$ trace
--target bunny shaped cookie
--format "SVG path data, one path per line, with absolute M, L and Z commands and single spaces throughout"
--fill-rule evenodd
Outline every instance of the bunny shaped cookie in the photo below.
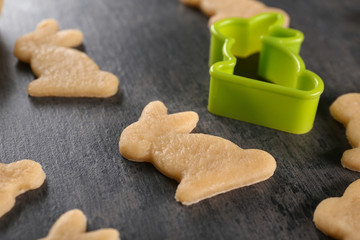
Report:
M 230 190 L 257 183 L 265 180 L 272 176 L 276 168 L 276 161 L 269 153 L 256 149 L 244 150 L 233 143 L 220 137 L 202 134 L 188 134 L 195 128 L 198 121 L 198 115 L 194 112 L 183 112 L 169 115 L 164 104 L 158 100 L 149 103 L 144 109 L 138 121 L 125 128 L 120 137 L 119 143 L 120 153 L 129 160 L 140 162 L 150 162 L 165 175 L 178 181 L 179 183 L 175 196 L 176 200 L 186 205 L 190 205 L 199 201 Z
M 101 71 L 95 62 L 84 53 L 70 47 L 81 45 L 83 36 L 81 32 L 77 30 L 67 30 L 59 31 L 58 23 L 52 19 L 47 19 L 39 23 L 34 32 L 26 34 L 18 39 L 15 44 L 14 55 L 20 60 L 30 64 L 34 74 L 39 78 L 28 84 L 28 91 L 29 95 L 36 97 L 54 96 L 61 97 L 109 97 L 115 95 L 118 89 L 119 81 L 117 77 L 109 72 Z
M 317 206 L 315 210 L 313 219 L 315 224 L 317 228 L 325 234 L 335 239 L 348 240 L 360 240 L 360 193 L 360 178 L 349 185 L 345 191 L 342 197 L 334 197 L 328 198 L 324 200 Z
M 21 194 L 29 190 L 35 189 L 40 187 L 43 183 L 46 177 L 44 172 L 40 164 L 31 160 L 23 160 L 8 164 L 0 163 L 0 217 L 12 209 L 15 204 L 16 197 Z
M 73 209 L 63 214 L 55 223 L 50 230 L 48 236 L 39 240 L 119 240 L 119 233 L 117 230 L 108 228 L 109 229 L 102 229 L 86 233 L 86 218 L 82 211 L 78 209 Z
M 354 171 L 360 172 L 360 93 L 349 93 L 343 95 L 339 97 L 334 101 L 330 107 L 330 112 L 334 119 L 335 119 L 341 123 L 346 127 L 346 135 L 353 149 L 348 150 L 344 152 L 342 157 L 341 162 L 344 167 Z
M 203 13 L 210 17 L 209 22 L 209 26 L 218 21 L 225 18 L 236 17 L 245 18 L 249 18 L 255 15 L 268 12 L 279 12 L 284 15 L 285 20 L 284 27 L 288 27 L 290 22 L 289 16 L 286 12 L 281 9 L 266 6 L 265 4 L 259 1 L 255 0 L 181 0 L 184 4 L 201 9 Z

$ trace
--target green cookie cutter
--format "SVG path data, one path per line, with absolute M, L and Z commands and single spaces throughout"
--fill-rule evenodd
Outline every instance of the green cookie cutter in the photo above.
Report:
M 304 37 L 301 31 L 288 28 L 283 28 L 284 16 L 278 13 L 263 13 L 248 19 L 236 18 L 230 18 L 219 21 L 211 26 L 210 64 L 210 83 L 208 109 L 213 114 L 231 118 L 287 132 L 298 134 L 306 133 L 312 129 L 320 96 L 324 89 L 324 84 L 320 77 L 314 73 L 305 69 L 305 65 L 299 54 Z M 259 52 L 257 75 L 267 81 L 262 81 L 247 77 L 235 75 L 234 71 L 237 61 L 237 57 L 244 58 Z

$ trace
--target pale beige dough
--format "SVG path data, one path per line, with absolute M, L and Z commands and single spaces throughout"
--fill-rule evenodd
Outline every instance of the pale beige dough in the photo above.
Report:
M 32 69 L 34 73 L 38 78 L 28 85 L 28 92 L 30 96 L 39 97 L 47 97 L 51 96 L 62 97 L 96 97 L 103 98 L 115 95 L 118 90 L 119 81 L 117 77 L 111 73 L 100 70 L 96 63 L 84 53 L 77 50 L 69 48 L 81 44 L 82 40 L 82 33 L 77 30 L 67 30 L 59 31 L 58 23 L 52 19 L 47 19 L 38 24 L 34 32 L 26 34 L 18 39 L 15 44 L 14 53 L 19 60 L 30 63 Z
M 3 1 L 4 0 L 0 0 L 0 15 L 2 11 Z
M 334 119 L 335 119 L 344 125 L 346 129 L 346 135 L 353 149 L 345 151 L 342 157 L 341 162 L 344 167 L 351 170 L 360 172 L 360 93 L 349 93 L 338 97 L 330 107 L 330 112 Z
M 314 222 L 317 228 L 325 234 L 332 237 L 336 239 L 347 240 L 359 240 L 360 238 L 360 180 L 358 180 L 349 185 L 342 197 L 338 198 L 339 197 L 330 198 L 323 200 L 317 207 L 314 213 Z
M 360 171 L 360 148 L 354 148 L 352 149 L 346 150 L 343 154 L 341 159 L 341 163 L 343 167 L 354 171 Z
M 116 76 L 108 72 L 101 71 L 96 64 L 86 54 L 74 49 L 50 46 L 44 46 L 37 48 L 31 62 L 31 67 L 36 76 L 39 77 L 28 85 L 28 94 L 35 97 L 51 96 L 74 97 L 109 97 L 115 95 L 118 89 L 119 82 Z
M 209 26 L 218 21 L 225 18 L 236 17 L 245 18 L 249 18 L 253 16 L 261 13 L 272 12 L 279 12 L 283 14 L 285 19 L 283 26 L 287 28 L 290 24 L 290 18 L 288 14 L 283 10 L 278 8 L 268 7 L 263 3 L 259 1 L 253 0 L 181 0 L 181 2 L 190 6 L 199 8 L 205 14 L 210 17 L 209 22 Z
M 14 207 L 15 203 L 16 197 L 24 192 L 38 188 L 44 183 L 46 176 L 40 164 L 34 161 L 25 159 L 27 160 L 22 160 L 12 163 L 8 164 L 0 163 L 0 218 Z
M 183 112 L 169 115 L 164 104 L 158 100 L 148 104 L 144 109 L 138 121 L 125 128 L 120 137 L 119 143 L 120 153 L 129 160 L 141 162 L 150 162 L 161 172 L 165 175 L 178 181 L 179 183 L 175 196 L 176 200 L 186 205 L 192 204 L 221 193 L 260 182 L 270 178 L 276 169 L 276 161 L 269 153 L 256 149 L 244 150 L 233 143 L 220 137 L 202 134 L 189 134 L 195 127 L 198 121 L 198 115 L 194 112 Z
M 120 236 L 118 231 L 114 229 L 107 228 L 89 232 L 86 232 L 86 218 L 82 211 L 77 209 L 74 209 L 67 212 L 60 216 L 60 217 L 51 228 L 47 237 L 38 240 L 118 240 Z

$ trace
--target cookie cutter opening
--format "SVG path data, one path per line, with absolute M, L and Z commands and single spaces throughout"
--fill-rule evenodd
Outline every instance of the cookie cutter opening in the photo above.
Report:
M 282 27 L 284 19 L 283 15 L 279 13 L 263 13 L 248 19 L 236 18 L 228 18 L 215 23 L 211 27 L 211 39 L 209 60 L 210 70 L 210 83 L 208 109 L 211 113 L 291 133 L 302 134 L 311 131 L 315 117 L 320 96 L 324 89 L 324 84 L 319 76 L 305 68 L 305 65 L 299 54 L 304 37 L 303 33 L 297 30 Z M 259 52 L 258 76 L 267 81 L 261 81 L 248 77 L 235 75 L 234 70 L 237 63 L 237 58 L 246 58 Z

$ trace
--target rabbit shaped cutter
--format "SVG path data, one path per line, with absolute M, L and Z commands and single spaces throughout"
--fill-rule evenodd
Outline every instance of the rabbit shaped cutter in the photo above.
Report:
M 244 150 L 228 140 L 219 137 L 203 134 L 188 134 L 195 128 L 198 121 L 198 115 L 194 112 L 183 112 L 169 115 L 165 106 L 160 100 L 149 103 L 144 109 L 138 121 L 125 128 L 120 137 L 119 145 L 120 153 L 129 160 L 140 162 L 150 162 L 163 174 L 179 182 L 175 198 L 183 204 L 188 205 L 199 202 L 199 201 L 230 190 L 257 183 L 265 180 L 272 176 L 276 168 L 276 161 L 270 154 L 264 151 L 255 149 Z
M 22 62 L 29 63 L 34 73 L 38 78 L 29 84 L 27 90 L 30 95 L 36 97 L 45 97 L 49 96 L 64 97 L 94 97 L 103 98 L 112 96 L 116 94 L 118 90 L 119 81 L 117 77 L 109 72 L 101 71 L 95 62 L 84 53 L 75 49 L 70 48 L 81 44 L 83 36 L 81 32 L 77 30 L 67 30 L 59 31 L 58 23 L 52 19 L 47 19 L 39 23 L 34 32 L 26 34 L 16 40 L 14 51 L 14 55 Z

